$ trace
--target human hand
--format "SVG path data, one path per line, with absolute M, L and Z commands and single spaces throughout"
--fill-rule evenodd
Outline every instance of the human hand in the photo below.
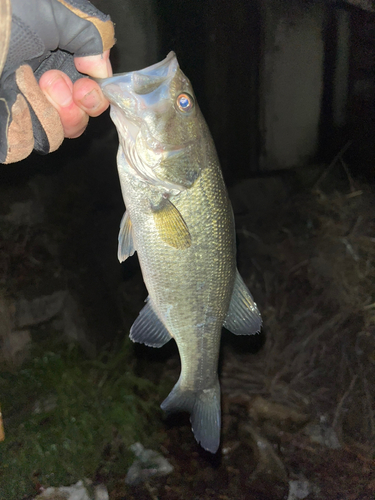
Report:
M 12 0 L 12 31 L 8 54 L 0 81 L 0 162 L 9 163 L 25 158 L 33 149 L 44 154 L 53 151 L 58 148 L 64 137 L 78 137 L 86 127 L 89 116 L 97 116 L 107 108 L 108 104 L 95 81 L 83 77 L 78 71 L 94 77 L 106 77 L 112 74 L 109 58 L 109 49 L 115 43 L 113 25 L 108 17 L 104 15 L 86 0 L 30 0 L 26 3 L 22 0 Z
M 109 102 L 104 96 L 99 85 L 94 81 L 88 78 L 80 78 L 73 83 L 69 77 L 61 71 L 57 70 L 49 70 L 42 75 L 39 81 L 39 85 L 47 99 L 52 104 L 59 114 L 63 129 L 65 138 L 75 138 L 80 136 L 86 128 L 89 118 L 98 116 L 108 108 Z M 73 60 L 78 71 L 96 78 L 104 78 L 112 76 L 112 70 L 109 58 L 109 49 L 104 54 L 100 55 L 77 58 Z

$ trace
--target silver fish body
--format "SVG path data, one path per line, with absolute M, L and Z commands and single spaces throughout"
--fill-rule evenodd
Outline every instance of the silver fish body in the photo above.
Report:
M 117 159 L 119 175 L 126 211 L 120 226 L 118 257 L 121 262 L 137 250 L 144 280 L 150 296 L 130 332 L 131 340 L 158 348 L 174 337 L 177 344 L 181 360 L 181 372 L 179 380 L 161 407 L 167 411 L 183 410 L 190 412 L 193 432 L 198 442 L 207 450 L 216 453 L 220 442 L 220 391 L 217 370 L 221 331 L 223 325 L 235 334 L 254 334 L 260 330 L 261 318 L 255 302 L 236 269 L 234 220 L 215 149 L 210 133 L 196 102 L 191 84 L 179 68 L 175 53 L 170 53 L 165 60 L 146 69 L 115 76 L 101 81 L 102 90 L 111 103 L 111 116 L 118 130 L 120 144 Z

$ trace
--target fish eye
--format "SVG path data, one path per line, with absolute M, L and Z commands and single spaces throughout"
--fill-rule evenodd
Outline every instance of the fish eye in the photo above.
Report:
M 179 110 L 186 113 L 192 110 L 194 106 L 194 100 L 192 96 L 190 94 L 186 93 L 183 93 L 179 94 L 176 100 L 176 103 Z

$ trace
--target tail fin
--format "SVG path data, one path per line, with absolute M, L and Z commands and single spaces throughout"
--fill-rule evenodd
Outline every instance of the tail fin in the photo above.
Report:
M 220 405 L 220 387 L 218 379 L 212 388 L 195 391 L 185 391 L 181 389 L 179 380 L 169 395 L 160 406 L 165 412 L 183 411 L 187 411 L 191 414 L 190 419 L 192 426 L 192 430 L 197 441 L 203 448 L 212 453 L 216 453 L 219 447 L 220 441 L 221 416 Z

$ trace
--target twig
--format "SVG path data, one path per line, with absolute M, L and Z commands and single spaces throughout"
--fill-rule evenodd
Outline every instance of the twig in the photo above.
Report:
M 264 243 L 262 239 L 256 234 L 247 230 L 246 228 L 239 228 L 241 229 L 237 229 L 237 233 L 242 234 L 247 238 L 251 238 L 258 242 L 259 243 L 264 245 Z
M 3 421 L 2 417 L 1 408 L 0 409 L 0 442 L 5 440 L 5 434 L 4 430 Z
M 363 195 L 363 190 L 356 190 L 358 191 L 354 191 L 346 195 L 346 199 L 347 197 L 348 199 Z
M 300 268 L 305 266 L 309 264 L 309 259 L 305 259 L 305 260 L 295 265 L 289 270 L 288 275 L 288 276 L 300 269 Z
M 354 260 L 354 261 L 358 262 L 359 261 L 359 257 L 355 252 L 352 246 L 348 240 L 346 239 L 348 238 L 340 238 L 341 242 L 345 245 L 347 251 Z
M 358 377 L 357 373 L 352 379 L 351 383 L 350 383 L 349 387 L 342 397 L 337 406 L 335 414 L 332 425 L 332 429 L 336 429 L 340 415 L 341 414 L 343 405 L 353 388 Z
M 370 423 L 371 430 L 370 431 L 372 436 L 375 436 L 375 423 L 374 412 L 372 406 L 373 402 L 373 398 L 371 396 L 370 391 L 368 386 L 368 382 L 364 372 L 363 366 L 361 366 L 362 375 L 362 379 L 364 390 L 366 397 L 368 407 Z
M 315 183 L 313 187 L 313 189 L 317 187 L 319 183 L 323 180 L 332 168 L 348 149 L 351 145 L 353 141 L 348 141 L 343 147 L 337 154 Z
M 350 230 L 345 236 L 345 237 L 349 237 L 356 234 L 354 233 L 357 231 L 358 225 L 359 227 L 363 220 L 363 216 L 361 215 L 359 215 L 356 220 L 353 226 Z
M 344 169 L 349 181 L 351 193 L 355 192 L 355 185 L 353 180 L 350 174 L 348 167 L 342 158 L 342 156 L 340 156 L 340 162 Z

